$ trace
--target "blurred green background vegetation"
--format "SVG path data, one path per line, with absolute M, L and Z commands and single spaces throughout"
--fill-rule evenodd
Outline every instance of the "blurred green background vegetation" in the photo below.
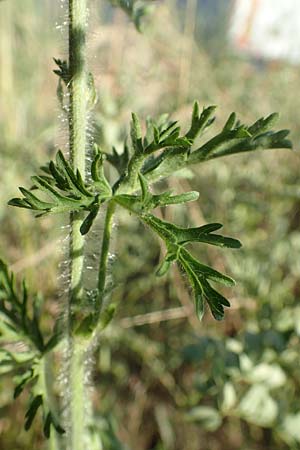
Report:
M 197 225 L 217 221 L 224 224 L 224 232 L 241 240 L 244 247 L 238 251 L 195 248 L 202 260 L 213 261 L 214 267 L 225 270 L 237 280 L 237 287 L 227 292 L 232 304 L 223 323 L 215 323 L 208 311 L 202 323 L 195 318 L 189 292 L 176 267 L 167 278 L 158 279 L 153 275 L 161 253 L 160 244 L 130 216 L 121 215 L 115 227 L 119 232 L 113 243 L 112 268 L 113 298 L 120 301 L 117 317 L 103 338 L 95 362 L 93 397 L 106 450 L 280 450 L 300 448 L 300 367 L 299 363 L 300 297 L 300 198 L 298 141 L 300 136 L 300 68 L 283 63 L 266 63 L 258 67 L 247 59 L 236 56 L 227 45 L 226 34 L 229 19 L 223 11 L 210 22 L 195 0 L 179 4 L 172 0 L 157 5 L 142 35 L 138 33 L 121 10 L 111 8 L 103 2 L 92 0 L 91 4 L 89 58 L 99 92 L 99 99 L 91 124 L 90 135 L 108 152 L 114 144 L 118 149 L 127 134 L 131 110 L 143 117 L 171 112 L 172 117 L 187 123 L 194 98 L 202 105 L 218 104 L 216 127 L 221 127 L 229 113 L 235 110 L 243 121 L 251 122 L 276 110 L 281 113 L 280 128 L 290 128 L 295 151 L 278 150 L 230 157 L 203 164 L 181 178 L 170 180 L 168 185 L 176 191 L 191 189 L 200 191 L 200 200 L 182 208 L 173 207 L 157 213 L 173 219 L 179 224 Z M 62 311 L 64 286 L 63 267 L 65 239 L 68 232 L 59 218 L 34 219 L 26 210 L 10 209 L 5 203 L 16 195 L 18 185 L 28 185 L 29 176 L 67 143 L 67 132 L 55 95 L 57 83 L 52 58 L 66 56 L 66 29 L 63 2 L 56 0 L 8 0 L 0 3 L 0 153 L 1 170 L 0 215 L 1 229 L 0 252 L 20 278 L 26 276 L 32 290 L 42 290 L 44 295 L 44 327 L 48 327 Z M 7 450 L 44 449 L 45 445 L 37 424 L 28 434 L 22 429 L 27 394 L 12 402 L 14 373 L 3 373 L 0 363 L 0 447 Z M 97 229 L 91 240 L 91 248 L 99 247 Z

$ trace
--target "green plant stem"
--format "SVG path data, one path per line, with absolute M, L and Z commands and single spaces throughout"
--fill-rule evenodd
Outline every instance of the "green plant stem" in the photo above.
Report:
M 69 425 L 67 431 L 67 450 L 82 450 L 89 447 L 88 443 L 89 439 L 87 429 L 87 425 L 90 414 L 91 405 L 87 394 L 86 379 L 86 375 L 87 369 L 86 364 L 87 340 L 78 336 L 72 341 L 71 356 L 69 363 L 69 392 L 70 394 L 68 407 L 70 411 L 69 418 Z
M 66 445 L 68 450 L 82 450 L 87 447 L 86 436 L 86 431 L 89 414 L 87 407 L 88 403 L 85 380 L 85 355 L 87 344 L 80 336 L 76 336 L 73 331 L 76 324 L 76 317 L 80 310 L 83 298 L 83 288 L 82 284 L 84 265 L 84 238 L 80 232 L 80 226 L 83 218 L 81 212 L 71 214 L 70 219 L 71 230 L 70 251 L 70 287 L 68 311 L 68 384 L 69 391 Z M 85 174 L 87 110 L 87 73 L 86 48 L 87 4 L 87 0 L 69 0 L 69 68 L 70 80 L 69 87 L 70 101 L 69 124 L 70 157 L 73 168 L 79 170 L 81 174 Z
M 105 288 L 108 261 L 109 253 L 109 248 L 113 222 L 113 217 L 115 210 L 116 206 L 115 202 L 112 201 L 108 203 L 103 233 L 102 246 L 99 266 L 98 279 L 98 294 L 99 302 L 97 307 L 98 315 L 99 317 L 102 307 Z
M 87 73 L 86 48 L 87 0 L 69 0 L 69 60 L 70 82 L 69 86 L 70 102 L 69 125 L 70 155 L 72 165 L 75 170 L 79 170 L 81 174 L 85 174 L 85 162 L 87 115 Z M 84 266 L 84 238 L 80 232 L 80 227 L 83 217 L 81 212 L 71 214 L 71 240 L 70 247 L 71 269 L 71 293 L 70 303 L 77 305 L 81 300 L 83 291 L 82 284 L 82 278 Z

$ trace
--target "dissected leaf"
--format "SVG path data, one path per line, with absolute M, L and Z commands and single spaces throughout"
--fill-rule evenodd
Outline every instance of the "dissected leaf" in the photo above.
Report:
M 174 237 L 175 241 L 179 244 L 185 244 L 189 242 L 201 242 L 223 247 L 236 248 L 240 248 L 241 244 L 238 240 L 220 235 L 212 234 L 212 232 L 222 228 L 222 225 L 218 223 L 213 223 L 198 227 L 194 228 L 184 228 L 165 221 L 156 217 L 157 216 L 149 215 L 150 216 L 144 215 L 143 220 L 151 222 L 151 226 L 155 228 L 158 233 L 162 233 L 162 237 L 166 232 L 169 236 L 170 232 Z
M 287 130 L 281 130 L 277 132 L 269 131 L 278 120 L 278 114 L 275 113 L 265 118 L 260 119 L 250 126 L 243 125 L 239 125 L 236 121 L 235 113 L 232 113 L 226 123 L 222 131 L 199 148 L 190 154 L 188 164 L 193 164 L 218 157 L 238 153 L 264 149 L 281 148 L 292 148 L 292 144 L 289 140 L 285 139 L 290 132 Z
M 165 241 L 168 251 L 167 255 L 161 264 L 157 272 L 158 276 L 166 273 L 170 266 L 172 261 L 177 261 L 186 274 L 194 292 L 195 309 L 197 316 L 201 321 L 204 313 L 204 300 L 206 300 L 215 319 L 220 321 L 224 316 L 224 306 L 230 306 L 229 301 L 221 294 L 211 287 L 208 280 L 231 286 L 235 284 L 233 279 L 208 266 L 201 263 L 188 252 L 184 246 L 189 242 L 195 241 L 225 246 L 224 241 L 230 248 L 239 248 L 241 244 L 237 241 L 231 238 L 226 238 L 222 236 L 210 234 L 212 232 L 222 227 L 222 225 L 217 223 L 209 224 L 196 228 L 180 228 L 175 225 L 160 219 L 150 214 L 145 214 L 140 217 L 147 224 Z M 206 237 L 212 235 L 212 242 Z M 214 235 L 216 238 L 216 244 L 214 241 Z
M 278 114 L 275 113 L 265 118 L 261 118 L 253 124 L 249 126 L 244 125 L 237 121 L 235 112 L 231 114 L 223 127 L 222 131 L 195 150 L 191 152 L 191 145 L 197 136 L 201 137 L 206 128 L 212 125 L 214 121 L 213 115 L 216 107 L 212 106 L 203 109 L 202 113 L 199 112 L 199 106 L 196 102 L 193 109 L 191 126 L 185 136 L 190 142 L 189 148 L 179 147 L 168 148 L 159 155 L 147 159 L 144 164 L 143 169 L 143 173 L 146 177 L 148 181 L 154 181 L 158 179 L 172 175 L 179 170 L 188 166 L 206 161 L 215 158 L 236 153 L 267 149 L 286 148 L 292 148 L 291 142 L 286 138 L 289 132 L 286 130 L 275 132 L 271 130 L 278 119 Z
M 81 230 L 82 234 L 86 234 L 89 230 L 99 210 L 101 203 L 112 196 L 112 190 L 108 181 L 105 176 L 103 168 L 103 156 L 97 146 L 95 146 L 95 156 L 91 165 L 91 182 L 88 186 L 84 181 L 79 170 L 74 171 L 69 163 L 65 158 L 62 152 L 58 151 L 56 155 L 55 161 L 50 161 L 49 165 L 42 169 L 48 175 L 33 176 L 32 179 L 35 189 L 50 199 L 50 201 L 44 201 L 30 191 L 21 187 L 20 190 L 25 198 L 10 200 L 9 205 L 30 209 L 39 213 L 37 218 L 44 214 L 79 211 L 89 211 L 81 226 Z
M 6 326 L 9 327 L 13 335 L 26 339 L 28 345 L 37 355 L 45 351 L 45 347 L 42 333 L 40 327 L 40 309 L 38 305 L 41 301 L 38 295 L 32 295 L 30 303 L 31 308 L 28 308 L 29 296 L 25 281 L 23 282 L 21 288 L 18 290 L 15 284 L 13 275 L 8 269 L 7 265 L 0 259 L 0 313 L 2 317 L 6 319 Z

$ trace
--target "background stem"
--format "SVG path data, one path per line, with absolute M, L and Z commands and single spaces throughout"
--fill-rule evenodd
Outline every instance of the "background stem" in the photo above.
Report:
M 109 247 L 112 229 L 113 221 L 113 217 L 115 210 L 116 206 L 114 202 L 110 202 L 107 207 L 106 216 L 105 220 L 103 233 L 101 253 L 99 266 L 98 281 L 98 294 L 99 302 L 97 307 L 98 311 L 98 317 L 100 314 L 104 298 L 105 285 L 106 281 L 107 268 L 109 252 Z
M 59 424 L 58 415 L 58 407 L 56 399 L 53 390 L 54 382 L 53 365 L 54 367 L 53 354 L 49 353 L 43 356 L 42 360 L 43 364 L 41 370 L 41 374 L 40 378 L 41 388 L 42 393 L 46 393 L 48 405 L 52 413 L 55 417 Z M 53 427 L 51 430 L 48 446 L 49 450 L 62 450 L 61 441 L 61 437 Z

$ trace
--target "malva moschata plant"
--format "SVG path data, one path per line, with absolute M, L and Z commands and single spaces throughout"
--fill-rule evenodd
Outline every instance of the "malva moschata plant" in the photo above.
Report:
M 205 141 L 205 131 L 214 124 L 215 105 L 200 109 L 198 102 L 194 103 L 189 129 L 183 133 L 177 121 L 148 119 L 144 127 L 136 114 L 132 114 L 130 129 L 130 142 L 125 142 L 123 152 L 105 152 L 87 138 L 87 127 L 90 111 L 96 100 L 93 78 L 87 67 L 86 46 L 88 16 L 87 12 L 88 0 L 68 0 L 68 60 L 54 59 L 57 67 L 54 71 L 58 77 L 58 97 L 69 124 L 69 142 L 68 157 L 61 151 L 32 178 L 29 188 L 20 187 L 22 198 L 13 198 L 8 204 L 33 211 L 37 217 L 53 214 L 68 214 L 71 228 L 68 257 L 69 273 L 68 297 L 63 318 L 57 321 L 51 336 L 45 337 L 41 325 L 40 295 L 30 293 L 25 280 L 19 285 L 4 262 L 0 261 L 0 290 L 1 334 L 8 341 L 23 341 L 27 350 L 21 354 L 2 349 L 3 364 L 19 373 L 14 398 L 18 397 L 26 386 L 30 388 L 30 403 L 25 415 L 25 429 L 29 429 L 38 411 L 42 412 L 44 436 L 49 439 L 50 449 L 78 450 L 102 448 L 92 436 L 93 416 L 87 384 L 87 363 L 104 330 L 113 318 L 117 306 L 111 302 L 107 281 L 110 242 L 115 214 L 125 208 L 165 244 L 165 256 L 156 272 L 157 276 L 164 276 L 173 264 L 178 264 L 192 288 L 196 314 L 200 321 L 207 305 L 215 319 L 220 320 L 224 317 L 224 308 L 231 304 L 211 283 L 217 283 L 228 286 L 234 286 L 234 279 L 197 260 L 190 250 L 191 243 L 238 249 L 241 245 L 237 239 L 219 234 L 222 225 L 218 223 L 201 224 L 197 227 L 185 228 L 159 218 L 155 213 L 156 208 L 198 200 L 198 192 L 173 193 L 169 191 L 157 192 L 160 186 L 157 182 L 172 176 L 182 169 L 220 157 L 257 150 L 283 148 L 291 148 L 287 130 L 272 131 L 279 115 L 273 114 L 248 126 L 238 121 L 235 112 L 231 114 L 219 133 Z M 86 239 L 98 214 L 105 215 L 98 266 L 97 288 L 91 293 L 84 285 L 84 260 Z M 63 350 L 66 361 L 67 389 L 63 394 L 63 404 L 59 405 L 56 397 L 57 383 L 53 374 L 52 357 Z M 147 4 L 137 4 L 136 0 L 117 2 L 140 28 L 141 19 L 147 8 Z M 119 176 L 111 184 L 106 175 L 106 165 L 113 165 Z M 92 153 L 92 161 L 87 165 L 87 155 Z

